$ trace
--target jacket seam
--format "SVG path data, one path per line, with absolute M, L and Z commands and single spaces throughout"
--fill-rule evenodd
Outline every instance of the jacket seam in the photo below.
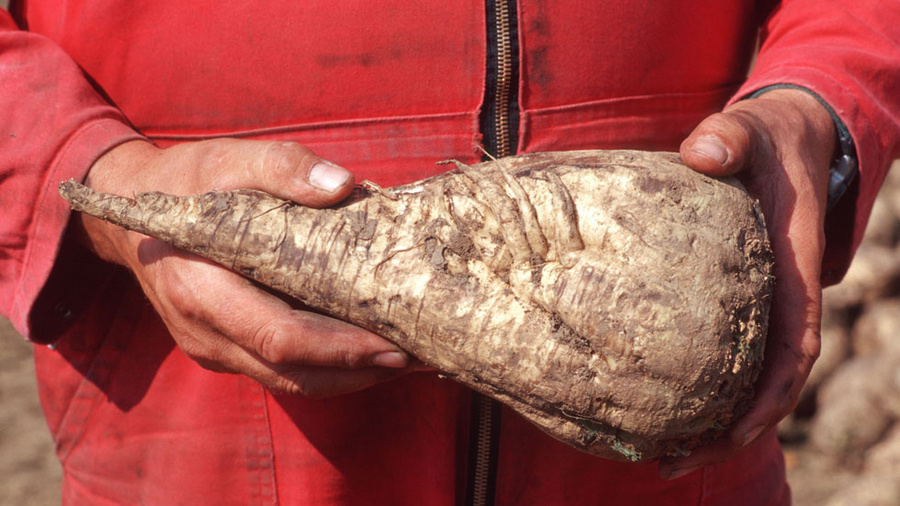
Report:
M 341 129 L 353 126 L 361 127 L 434 121 L 466 120 L 477 114 L 477 110 L 468 111 L 427 115 L 405 116 L 393 116 L 301 123 L 283 125 L 268 127 L 250 128 L 242 129 L 238 128 L 218 130 L 200 131 L 180 131 L 149 127 L 141 128 L 142 133 L 154 139 L 181 141 L 199 140 L 222 137 L 234 137 L 241 138 L 330 129 Z M 438 136 L 442 134 L 432 132 L 424 136 Z

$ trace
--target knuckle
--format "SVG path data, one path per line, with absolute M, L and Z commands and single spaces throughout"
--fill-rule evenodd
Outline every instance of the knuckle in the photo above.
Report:
M 749 158 L 748 163 L 752 163 L 761 158 L 767 153 L 772 151 L 772 144 L 766 124 L 759 116 L 746 111 L 737 111 L 722 114 L 723 118 L 722 128 L 729 131 L 740 147 L 746 151 Z
M 267 361 L 273 364 L 284 364 L 290 360 L 291 354 L 281 327 L 275 322 L 270 321 L 264 323 L 257 328 L 252 338 L 253 347 L 258 355 Z
M 794 410 L 799 399 L 800 392 L 805 382 L 804 379 L 795 377 L 785 379 L 778 384 L 775 398 L 770 401 L 772 402 L 770 411 L 773 419 L 779 420 Z
M 787 360 L 799 369 L 803 373 L 808 374 L 821 353 L 821 340 L 817 332 L 816 334 L 805 336 L 799 343 L 787 343 L 783 344 L 784 353 Z
M 258 382 L 269 391 L 275 394 L 295 395 L 294 386 L 290 381 L 280 376 L 272 378 L 257 378 Z
M 167 283 L 165 287 L 165 295 L 169 305 L 177 310 L 182 317 L 193 320 L 200 318 L 201 314 L 200 308 L 197 306 L 194 291 L 185 283 L 179 283 Z
M 810 369 L 820 356 L 821 354 L 821 340 L 817 338 L 815 339 L 807 339 L 801 346 L 801 356 L 805 366 Z
M 326 397 L 325 392 L 323 392 L 320 383 L 316 381 L 312 374 L 307 371 L 298 371 L 278 378 L 275 388 L 280 392 L 288 394 L 312 399 Z
M 308 164 L 313 156 L 311 151 L 307 148 L 295 142 L 275 142 L 268 143 L 265 149 L 260 168 L 263 176 L 273 176 L 276 178 L 296 176 L 299 173 L 304 172 L 303 167 Z
M 336 366 L 337 366 L 349 369 L 359 369 L 370 366 L 371 357 L 358 353 L 350 349 L 337 353 L 336 362 Z
M 173 257 L 164 259 L 165 267 L 154 277 L 153 290 L 162 302 L 172 313 L 176 313 L 182 318 L 188 321 L 196 321 L 208 319 L 207 309 L 198 290 L 202 285 L 198 286 L 198 275 L 195 262 L 185 262 L 181 259 Z
M 717 116 L 720 122 L 718 129 L 729 136 L 729 138 L 734 139 L 740 148 L 747 149 L 753 146 L 753 133 L 757 128 L 754 118 L 745 114 L 736 114 L 722 113 Z
M 324 397 L 324 395 L 316 384 L 309 379 L 308 375 L 302 375 L 290 382 L 289 391 L 294 395 L 312 399 L 320 398 Z
M 182 352 L 189 358 L 205 369 L 216 371 L 223 371 L 224 367 L 219 359 L 219 354 L 211 347 L 206 343 L 200 339 L 189 336 L 176 339 Z
M 356 340 L 350 339 L 339 331 L 328 327 L 323 327 L 320 319 L 307 313 L 294 311 L 298 327 L 295 334 L 300 336 L 304 346 L 295 350 L 308 363 L 318 365 L 346 369 L 358 369 L 370 366 L 371 354 L 365 349 L 361 349 Z

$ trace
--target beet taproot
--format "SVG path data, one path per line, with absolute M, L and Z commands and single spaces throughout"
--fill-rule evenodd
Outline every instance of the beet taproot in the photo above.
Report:
M 717 435 L 746 408 L 762 360 L 772 283 L 772 257 L 759 204 L 735 181 L 704 177 L 681 164 L 676 154 L 629 151 L 580 151 L 524 155 L 466 166 L 420 182 L 390 189 L 362 186 L 343 205 L 321 210 L 306 208 L 257 191 L 236 190 L 185 197 L 143 192 L 133 199 L 97 193 L 72 181 L 61 183 L 60 192 L 76 209 L 162 240 L 215 261 L 324 312 L 382 335 L 445 375 L 509 405 L 552 436 L 597 456 L 637 461 L 682 454 Z

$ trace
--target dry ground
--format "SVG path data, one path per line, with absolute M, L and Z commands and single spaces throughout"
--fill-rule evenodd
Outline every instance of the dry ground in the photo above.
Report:
M 0 317 L 0 504 L 41 506 L 59 504 L 61 471 L 39 403 L 33 366 L 31 346 L 20 337 L 6 320 Z

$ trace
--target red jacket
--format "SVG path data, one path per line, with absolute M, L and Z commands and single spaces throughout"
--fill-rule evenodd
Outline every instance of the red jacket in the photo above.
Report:
M 221 136 L 294 140 L 384 186 L 406 182 L 443 170 L 432 163 L 449 158 L 476 161 L 474 146 L 484 141 L 482 109 L 490 106 L 486 4 L 475 0 L 398 2 L 284 1 L 250 3 L 226 0 L 95 2 L 84 0 L 13 0 L 12 15 L 0 14 L 0 309 L 28 339 L 55 345 L 35 348 L 42 399 L 64 471 L 64 497 L 73 504 L 456 504 L 466 496 L 471 393 L 452 382 L 424 372 L 349 395 L 318 401 L 272 394 L 250 379 L 205 371 L 181 353 L 129 275 L 89 255 L 64 237 L 69 211 L 54 189 L 61 179 L 82 178 L 96 157 L 122 142 L 144 136 L 161 145 Z M 875 195 L 900 140 L 900 13 L 874 0 L 788 1 L 773 10 L 749 0 L 633 2 L 519 0 L 515 7 L 517 84 L 508 111 L 518 122 L 511 137 L 518 151 L 627 147 L 673 150 L 700 120 L 733 99 L 772 83 L 795 83 L 823 96 L 848 126 L 859 149 L 860 177 L 830 220 L 824 278 L 839 279 L 859 241 Z M 771 435 L 731 461 L 668 483 L 657 478 L 656 465 L 619 463 L 589 457 L 548 438 L 509 411 L 502 412 L 494 489 L 497 504 L 786 504 L 788 499 L 781 452 Z M 745 80 L 759 26 L 766 37 L 751 77 Z

